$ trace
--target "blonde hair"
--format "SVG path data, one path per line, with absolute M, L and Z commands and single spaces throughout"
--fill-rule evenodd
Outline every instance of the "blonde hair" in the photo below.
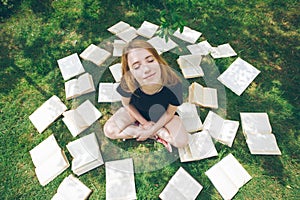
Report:
M 130 51 L 130 50 L 140 48 L 145 49 L 151 53 L 158 62 L 160 66 L 161 70 L 161 76 L 162 84 L 163 86 L 167 86 L 174 85 L 181 81 L 180 80 L 180 79 L 177 75 L 167 63 L 158 53 L 154 47 L 149 43 L 143 40 L 134 40 L 130 42 L 124 47 L 123 52 L 121 59 L 122 69 L 122 75 L 121 86 L 123 90 L 133 93 L 139 86 L 138 82 L 135 79 L 131 73 L 130 68 L 128 64 L 128 55 Z

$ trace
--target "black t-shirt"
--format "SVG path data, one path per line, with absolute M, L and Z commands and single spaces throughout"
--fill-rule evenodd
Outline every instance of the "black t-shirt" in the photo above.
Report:
M 129 93 L 123 90 L 120 85 L 117 89 L 121 96 L 125 97 L 130 98 L 130 104 L 132 104 L 140 113 L 146 120 L 151 121 L 157 122 L 162 115 L 164 114 L 167 109 L 169 105 L 177 106 L 181 105 L 183 101 L 182 90 L 182 85 L 180 82 L 175 85 L 171 86 L 163 86 L 163 88 L 158 92 L 154 94 L 150 95 L 145 93 L 139 88 L 134 91 L 134 93 Z

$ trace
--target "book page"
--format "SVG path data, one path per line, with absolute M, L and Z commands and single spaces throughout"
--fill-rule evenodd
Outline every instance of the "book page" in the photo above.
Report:
M 73 137 L 75 137 L 83 131 L 89 127 L 89 126 L 85 120 L 82 117 L 76 110 L 69 110 L 63 113 L 64 117 L 63 119 L 62 119 L 65 124 L 69 130 Z
M 245 134 L 252 133 L 269 134 L 272 132 L 272 128 L 270 122 L 269 123 L 269 118 L 267 113 L 253 113 L 241 112 L 240 114 L 242 127 L 244 135 Z
M 137 31 L 137 35 L 138 34 L 144 37 L 149 38 L 153 37 L 157 30 L 158 30 L 159 26 L 150 22 L 146 21 L 144 21 L 141 26 Z
M 222 58 L 235 56 L 237 55 L 236 53 L 230 45 L 231 44 L 227 43 L 225 44 L 220 45 L 217 47 L 213 47 L 211 53 L 212 57 L 215 58 Z
M 214 109 L 218 108 L 218 107 L 217 90 L 214 88 L 210 88 L 207 87 L 203 88 L 203 106 L 207 107 L 216 108 Z
M 121 63 L 116 63 L 118 64 L 115 64 L 109 67 L 109 69 L 113 76 L 116 82 L 120 82 L 122 77 L 122 68 Z
M 174 42 L 174 41 L 169 38 L 167 43 L 165 39 L 166 38 L 162 38 L 158 36 L 156 36 L 152 38 L 147 41 L 148 42 L 157 50 L 159 54 L 166 52 L 178 46 L 179 45 Z
M 130 26 L 128 23 L 121 21 L 119 22 L 107 29 L 108 31 L 114 34 L 120 33 L 121 32 L 129 28 Z
M 224 119 L 212 111 L 209 111 L 209 112 L 206 117 L 203 124 L 203 129 L 208 131 L 211 136 L 215 139 L 219 139 L 221 136 L 221 132 L 224 121 Z
M 105 162 L 106 176 L 106 199 L 108 200 L 123 199 L 137 199 L 135 186 L 134 175 L 133 162 L 131 158 L 127 159 L 113 161 Z
M 239 122 L 237 121 L 229 120 L 225 120 L 223 123 L 223 124 L 220 136 L 218 139 L 221 143 L 228 145 L 230 148 L 232 145 L 234 140 L 239 126 Z
M 37 177 L 41 185 L 44 186 L 47 184 L 59 175 L 66 169 L 69 167 L 69 163 L 63 151 L 55 151 L 51 156 L 47 158 L 44 162 L 36 167 L 35 170 Z
M 184 103 L 179 106 L 178 105 L 177 111 L 185 127 L 186 131 L 190 132 L 194 132 L 202 129 L 203 126 L 200 118 L 198 114 L 197 109 L 195 104 L 187 103 L 188 102 Z
M 248 133 L 247 135 L 247 139 L 246 141 L 248 146 L 251 153 L 251 154 L 262 155 L 281 155 L 281 152 L 277 144 L 275 136 L 272 134 L 261 134 L 257 133 L 253 134 L 252 133 Z
M 181 34 L 179 29 L 178 29 L 175 31 L 173 35 L 178 38 L 184 41 L 191 43 L 195 43 L 197 40 L 202 34 L 202 33 L 185 26 L 182 33 Z
M 114 40 L 113 47 L 113 56 L 118 57 L 122 56 L 123 49 L 126 45 L 126 42 L 122 40 Z
M 181 193 L 180 192 L 177 187 L 172 184 L 167 184 L 163 191 L 159 194 L 159 198 L 162 200 L 183 200 L 187 198 Z
M 65 89 L 66 99 L 68 100 L 74 98 L 80 94 L 80 91 L 78 81 L 77 79 L 72 79 L 66 82 L 65 83 Z
M 62 181 L 57 190 L 57 193 L 64 199 L 80 200 L 87 199 L 90 194 L 93 191 L 90 189 L 77 178 L 75 177 L 71 174 Z
M 204 90 L 203 86 L 195 82 L 193 82 L 190 87 L 191 89 L 191 91 L 189 95 L 191 94 L 191 99 L 190 97 L 191 102 L 189 103 L 195 103 L 201 105 L 203 105 L 203 99 L 204 93 L 203 89 Z
M 208 177 L 214 186 L 220 194 L 221 195 L 223 199 L 228 200 L 226 199 L 231 199 L 235 196 L 238 191 L 238 189 L 235 185 L 230 179 L 223 171 L 221 166 L 218 163 L 213 166 L 207 171 L 205 173 Z
M 212 51 L 212 47 L 208 42 L 206 39 L 205 41 L 203 41 L 197 44 L 189 45 L 187 47 L 189 51 L 193 54 L 203 55 L 207 55 Z
M 207 158 L 215 156 L 219 155 L 218 154 L 210 135 L 209 134 L 207 131 L 203 131 L 201 132 L 195 133 L 188 136 L 189 144 L 191 153 L 194 158 L 198 160 Z
M 75 53 L 73 54 L 68 56 L 57 60 L 58 65 L 64 80 L 66 81 L 67 80 L 80 74 L 85 72 L 85 71 L 81 62 L 79 58 L 77 53 Z
M 126 29 L 123 31 L 116 34 L 118 37 L 128 43 L 129 42 L 131 41 L 138 36 L 136 32 L 136 29 L 133 27 L 128 27 L 130 28 Z
M 80 94 L 84 94 L 95 91 L 94 83 L 93 80 L 92 75 L 88 74 L 90 73 L 86 73 L 82 75 L 78 78 L 78 83 L 80 91 Z
M 53 134 L 50 135 L 50 136 L 40 143 L 35 147 L 31 150 L 29 152 L 31 156 L 33 163 L 36 166 L 38 166 L 44 163 L 44 161 L 56 152 L 60 152 L 61 150 Z
M 76 108 L 76 110 L 77 112 L 86 123 L 89 126 L 91 126 L 95 121 L 99 119 L 102 115 L 98 109 L 88 100 L 86 100 L 86 101 Z
M 168 185 L 172 185 L 173 188 L 177 188 L 176 189 L 172 191 L 174 192 L 177 190 L 184 198 L 182 199 L 196 199 L 196 198 L 202 189 L 203 188 L 201 184 L 200 184 L 187 172 L 181 167 L 180 167 L 170 180 L 168 184 Z M 171 199 L 172 196 L 164 198 L 165 199 Z M 167 195 L 165 194 L 164 194 L 160 196 Z
M 187 162 L 194 161 L 197 159 L 193 158 L 193 157 L 191 153 L 190 147 L 191 146 L 187 145 L 184 147 L 178 148 L 179 158 L 180 156 L 180 162 Z
M 261 72 L 247 62 L 241 59 L 242 58 L 237 58 L 217 79 L 223 84 L 239 96 L 243 93 L 250 84 L 256 77 L 256 76 Z
M 98 102 L 114 102 L 121 101 L 121 96 L 116 90 L 119 84 L 120 83 L 99 83 L 99 87 Z
M 67 110 L 67 107 L 65 105 L 57 96 L 54 95 L 45 102 L 29 116 L 30 121 L 31 121 L 38 131 L 40 133 L 41 133 L 51 124 L 66 110 Z
M 80 55 L 80 57 L 86 60 L 88 60 L 92 62 L 98 66 L 99 66 L 103 63 L 104 63 L 107 58 L 110 57 L 111 53 L 93 44 L 90 44 Z
M 229 154 L 220 161 L 220 164 L 224 173 L 226 173 L 229 178 L 230 176 L 231 181 L 234 183 L 237 188 L 240 188 L 250 180 L 251 180 L 251 176 L 248 173 L 244 168 L 232 154 Z

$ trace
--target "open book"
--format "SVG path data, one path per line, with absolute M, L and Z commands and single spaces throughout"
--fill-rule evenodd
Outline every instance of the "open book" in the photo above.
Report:
M 77 53 L 75 53 L 73 54 L 68 56 L 57 60 L 58 65 L 64 80 L 67 80 L 71 78 L 81 74 L 85 72 L 84 68 L 79 58 Z
M 53 134 L 47 138 L 35 147 L 29 152 L 31 156 L 33 163 L 35 167 L 35 172 L 40 183 L 43 186 L 47 185 L 47 184 L 59 175 L 66 169 L 69 167 L 69 163 L 63 151 L 59 146 Z
M 118 57 L 122 56 L 123 49 L 126 45 L 127 43 L 125 41 L 121 40 L 114 40 L 113 47 L 113 56 Z
M 88 100 L 87 100 L 75 109 L 73 110 L 69 110 L 63 113 L 64 118 L 62 119 L 73 136 L 74 137 L 75 137 L 82 132 L 92 125 L 95 121 L 99 119 L 102 115 L 98 109 Z
M 153 37 L 158 29 L 159 27 L 159 26 L 150 22 L 146 21 L 144 21 L 141 26 L 142 27 L 138 28 L 137 33 L 138 34 L 144 37 L 149 38 Z
M 129 27 L 129 28 L 123 31 L 116 34 L 116 36 L 123 40 L 123 41 L 127 42 L 127 43 L 131 41 L 139 35 L 136 33 L 136 29 L 133 27 Z
M 244 135 L 245 135 L 247 144 L 251 153 L 251 154 L 270 155 L 281 155 L 281 151 L 278 147 L 275 136 L 276 135 L 272 134 L 272 130 L 267 113 L 247 113 L 243 112 L 245 113 L 240 113 L 242 128 Z
M 105 62 L 105 60 L 109 58 L 111 54 L 111 53 L 93 44 L 90 44 L 80 55 L 81 58 L 92 62 L 98 66 L 99 66 Z
M 109 69 L 113 76 L 116 82 L 120 82 L 122 77 L 122 68 L 121 63 L 116 63 L 116 64 L 109 66 Z
M 52 123 L 65 111 L 67 110 L 67 107 L 65 105 L 57 96 L 54 95 L 45 102 L 29 116 L 30 121 L 31 121 L 38 131 L 40 133 L 41 133 Z
M 185 78 L 191 78 L 200 77 L 204 76 L 204 73 L 200 65 L 202 57 L 203 56 L 199 55 L 192 54 L 190 55 L 183 55 L 178 57 L 177 62 L 178 63 L 181 70 Z
M 114 34 L 120 33 L 121 32 L 129 28 L 131 26 L 127 23 L 122 21 L 119 21 L 119 22 L 112 26 L 107 29 L 108 31 Z
M 178 29 L 174 32 L 173 36 L 174 36 L 184 41 L 191 43 L 195 43 L 197 40 L 202 34 L 202 33 L 185 26 L 182 33 L 181 34 L 179 29 Z
M 110 102 L 114 102 L 121 101 L 122 96 L 116 90 L 119 85 L 119 83 L 99 83 L 99 87 L 98 102 L 105 102 L 109 103 Z
M 93 78 L 89 73 L 85 73 L 77 78 L 78 79 L 72 79 L 66 82 L 65 83 L 65 88 L 66 98 L 67 100 L 78 97 L 78 96 L 89 93 L 95 91 L 94 83 L 93 82 Z
M 260 71 L 247 62 L 240 58 L 237 58 L 217 79 L 236 94 L 240 96 L 244 91 L 260 72 Z
M 209 112 L 203 124 L 203 129 L 208 131 L 211 136 L 216 140 L 230 147 L 232 146 L 235 137 L 239 126 L 239 122 L 237 121 L 230 120 L 226 120 L 221 117 L 212 111 L 209 111 Z
M 88 199 L 89 195 L 91 194 L 92 190 L 90 189 L 77 178 L 75 177 L 71 174 L 62 181 L 57 190 L 57 193 L 53 196 L 51 200 L 83 200 Z
M 97 167 L 98 167 L 104 163 L 103 160 L 95 133 L 90 134 L 82 137 L 74 141 L 68 143 L 66 147 L 72 156 L 73 157 L 72 164 L 71 168 L 74 173 L 79 176 Z
M 133 161 L 131 158 L 127 158 L 129 159 L 117 160 L 113 161 L 105 162 L 106 176 L 106 200 L 132 199 L 137 199 L 136 192 L 134 176 L 134 172 Z
M 225 43 L 227 44 L 223 44 L 216 47 L 212 47 L 211 56 L 214 58 L 222 58 L 235 56 L 237 55 L 236 53 L 230 45 L 229 43 Z
M 178 46 L 179 45 L 174 42 L 174 41 L 169 38 L 167 42 L 166 42 L 165 38 L 162 38 L 158 36 L 156 36 L 152 38 L 147 41 L 156 49 L 159 54 L 161 54 L 170 50 Z
M 216 108 L 218 108 L 217 89 L 214 88 L 204 87 L 198 83 L 197 82 L 193 82 L 189 87 L 189 102 L 192 103 L 205 107 Z
M 205 173 L 218 191 L 225 200 L 233 198 L 241 187 L 248 182 L 252 178 L 248 173 L 238 161 L 232 154 L 229 154 L 216 164 L 213 166 L 207 171 Z
M 205 159 L 206 158 L 217 156 L 218 154 L 211 137 L 207 131 L 203 131 L 201 132 L 194 133 L 192 134 L 188 134 L 188 144 L 187 146 L 182 148 L 178 148 L 181 163 L 182 162 L 187 162 Z
M 197 111 L 196 105 L 186 102 L 177 107 L 177 111 L 180 117 L 181 118 L 187 132 L 195 132 L 201 130 L 202 130 L 203 126 L 200 118 Z
M 197 198 L 203 187 L 200 183 L 199 183 L 186 171 L 181 167 L 180 167 L 170 180 L 162 192 L 159 196 L 160 199 L 165 200 L 193 200 Z
M 188 45 L 187 47 L 189 51 L 193 54 L 200 55 L 207 55 L 212 51 L 212 47 L 208 42 L 207 40 L 200 42 L 196 44 Z

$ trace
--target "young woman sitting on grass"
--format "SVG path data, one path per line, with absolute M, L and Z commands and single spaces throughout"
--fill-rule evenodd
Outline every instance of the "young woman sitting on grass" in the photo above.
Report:
M 177 106 L 181 105 L 183 100 L 182 93 L 182 85 L 180 80 L 174 71 L 170 68 L 166 62 L 148 42 L 141 40 L 133 40 L 123 49 L 122 62 L 122 80 L 117 90 L 122 97 L 122 102 L 123 106 L 104 124 L 104 132 L 106 136 L 112 139 L 130 139 L 134 138 L 138 141 L 143 141 L 147 139 L 153 139 L 165 145 L 168 151 L 172 151 L 171 145 L 178 147 L 183 147 L 187 145 L 187 134 L 182 122 L 176 112 Z

